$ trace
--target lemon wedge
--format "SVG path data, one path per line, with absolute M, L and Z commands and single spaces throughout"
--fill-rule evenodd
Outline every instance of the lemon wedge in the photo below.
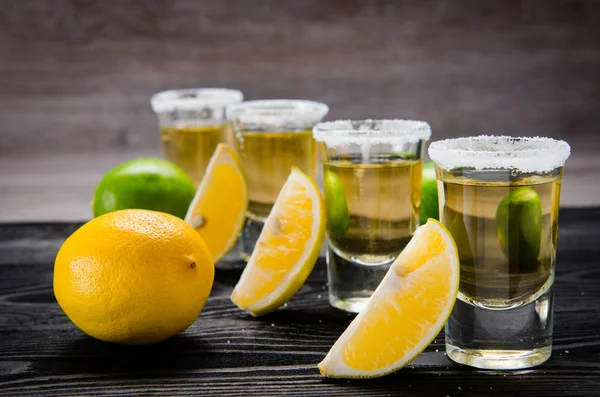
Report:
M 211 158 L 203 178 L 188 209 L 185 219 L 203 238 L 215 264 L 233 248 L 243 227 L 249 200 L 249 190 L 243 174 L 240 167 L 238 157 L 235 151 L 225 144 L 219 144 Z
M 430 218 L 426 224 L 418 228 L 410 242 L 392 265 L 384 278 L 369 300 L 365 308 L 361 311 L 335 343 L 325 358 L 318 366 L 324 376 L 335 378 L 371 378 L 383 376 L 404 367 L 425 349 L 438 334 L 446 322 L 454 305 L 458 291 L 459 281 L 459 261 L 456 247 L 451 235 L 442 224 Z
M 233 291 L 231 299 L 237 306 L 254 316 L 260 316 L 270 313 L 289 300 L 301 287 L 312 270 L 317 259 L 325 236 L 325 212 L 323 199 L 315 183 L 297 168 L 293 167 L 290 175 L 281 190 L 259 237 L 256 246 L 240 279 Z

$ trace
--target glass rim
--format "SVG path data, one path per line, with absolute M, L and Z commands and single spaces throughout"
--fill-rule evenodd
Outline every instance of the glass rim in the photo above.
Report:
M 274 127 L 288 127 L 307 126 L 311 127 L 323 119 L 329 111 L 329 107 L 324 103 L 315 101 L 299 99 L 266 99 L 262 100 L 253 100 L 231 105 L 227 107 L 227 118 L 235 122 L 250 125 L 266 125 Z
M 332 145 L 344 144 L 383 143 L 415 143 L 429 140 L 431 136 L 431 127 L 427 122 L 418 120 L 400 119 L 358 119 L 356 120 L 342 120 L 330 121 L 317 124 L 313 129 L 313 136 L 315 140 Z
M 557 168 L 562 167 L 570 155 L 570 147 L 567 142 L 544 137 L 516 137 L 501 135 L 481 135 L 477 136 L 454 138 L 432 142 L 428 150 L 429 155 L 433 162 L 439 167 L 446 170 L 451 170 L 458 167 L 466 167 L 478 170 L 491 169 L 508 169 L 523 172 L 549 172 Z
M 190 88 L 188 89 L 174 89 L 162 91 L 154 94 L 151 98 L 151 104 L 152 108 L 155 113 L 161 113 L 176 110 L 200 110 L 206 107 L 224 107 L 234 104 L 239 103 L 243 101 L 243 94 L 240 90 L 225 88 Z

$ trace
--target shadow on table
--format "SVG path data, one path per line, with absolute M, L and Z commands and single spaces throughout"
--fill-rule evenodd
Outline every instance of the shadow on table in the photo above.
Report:
M 208 350 L 207 343 L 197 336 L 192 336 L 184 334 L 180 334 L 166 341 L 152 345 L 133 346 L 108 343 L 84 336 L 76 340 L 61 352 L 61 358 L 52 360 L 50 364 L 53 370 L 81 373 L 121 373 L 145 375 L 149 372 L 162 371 L 187 368 L 203 368 L 207 362 Z
M 323 378 L 322 382 L 325 388 L 332 388 L 335 393 L 343 394 L 351 392 L 357 395 L 372 395 L 384 393 L 418 396 L 523 396 L 539 396 L 552 395 L 551 375 L 540 371 L 536 374 L 536 378 L 529 375 L 530 371 L 497 372 L 478 370 L 464 366 L 451 364 L 445 369 L 437 369 L 413 367 L 409 366 L 399 371 L 383 377 L 374 379 L 355 379 L 351 380 Z M 548 386 L 539 376 L 547 376 Z

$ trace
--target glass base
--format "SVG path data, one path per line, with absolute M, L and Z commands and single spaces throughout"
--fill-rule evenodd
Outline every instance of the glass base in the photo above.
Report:
M 346 258 L 339 253 L 329 244 L 326 257 L 327 261 L 329 290 L 329 301 L 332 306 L 343 311 L 354 313 L 358 313 L 365 306 L 372 294 L 380 283 L 390 267 L 395 257 L 385 259 L 379 262 L 368 262 L 353 260 L 353 257 Z
M 244 261 L 248 262 L 265 223 L 257 217 L 249 213 L 248 213 L 244 227 L 240 236 L 240 243 L 241 247 L 240 256 Z
M 329 299 L 330 304 L 335 308 L 346 312 L 353 313 L 359 313 L 366 305 L 369 299 L 368 297 L 362 298 L 356 298 L 342 299 L 337 297 L 330 294 Z
M 493 350 L 471 349 L 464 349 L 450 344 L 446 344 L 446 351 L 448 356 L 457 363 L 483 369 L 502 370 L 513 370 L 529 368 L 541 364 L 549 359 L 551 355 L 551 346 L 532 350 Z
M 518 306 L 507 305 L 505 309 L 483 307 L 462 299 L 459 295 L 445 328 L 446 350 L 449 357 L 455 362 L 483 369 L 512 370 L 532 367 L 547 361 L 551 354 L 553 319 L 553 291 L 551 287 L 547 290 L 543 289 L 533 295 L 533 299 L 524 299 L 525 304 Z

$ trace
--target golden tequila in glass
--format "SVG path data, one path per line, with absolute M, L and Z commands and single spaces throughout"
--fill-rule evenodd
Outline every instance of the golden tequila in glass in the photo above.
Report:
M 346 206 L 348 215 L 347 219 L 336 219 L 334 214 L 329 217 L 329 245 L 340 257 L 360 263 L 378 263 L 392 261 L 397 256 L 399 247 L 405 247 L 418 225 L 420 199 L 421 171 L 421 161 L 396 159 L 388 155 L 369 159 L 369 163 L 354 164 L 350 158 L 331 158 L 322 164 L 326 182 L 325 189 L 326 201 L 332 206 Z M 340 189 L 336 189 L 333 184 L 339 184 Z
M 539 293 L 548 289 L 553 277 L 554 250 L 557 242 L 557 219 L 561 179 L 561 173 L 558 169 L 553 175 L 521 175 L 517 178 L 510 177 L 510 171 L 504 171 L 504 181 L 490 182 L 490 179 L 501 177 L 502 172 L 481 171 L 466 177 L 442 171 L 441 186 L 444 196 L 442 219 L 448 226 L 458 245 L 461 264 L 461 298 L 481 307 L 503 308 L 522 304 L 537 297 Z
M 314 134 L 316 139 L 324 142 L 323 179 L 327 218 L 329 301 L 335 308 L 357 313 L 365 304 L 393 262 L 410 240 L 419 223 L 419 216 L 423 144 L 430 134 L 429 126 L 422 122 L 399 120 L 358 120 L 321 123 L 315 127 Z
M 430 154 L 437 166 L 438 187 L 440 202 L 440 218 L 455 240 L 459 255 L 461 276 L 458 299 L 446 326 L 446 346 L 448 354 L 455 361 L 481 368 L 498 369 L 514 369 L 530 367 L 542 363 L 550 357 L 552 341 L 552 292 L 558 231 L 558 212 L 563 165 L 570 152 L 566 143 L 554 140 L 501 137 L 473 137 L 439 142 L 431 145 Z
M 226 89 L 186 89 L 165 91 L 155 94 L 151 101 L 153 109 L 158 116 L 162 149 L 164 157 L 181 167 L 191 178 L 196 185 L 200 183 L 211 157 L 219 143 L 225 143 L 234 147 L 233 129 L 230 122 L 226 118 L 226 106 L 233 104 L 240 103 L 243 98 L 241 91 Z
M 228 123 L 214 125 L 181 127 L 164 127 L 160 128 L 160 132 L 162 151 L 165 157 L 176 164 L 188 173 L 194 183 L 198 185 L 202 178 L 216 147 L 220 143 L 225 143 L 235 148 L 232 126 Z
M 248 260 L 264 224 L 280 191 L 288 177 L 294 165 L 313 179 L 317 179 L 318 160 L 317 147 L 312 135 L 311 128 L 327 114 L 329 108 L 323 103 L 300 100 L 261 100 L 259 101 L 250 101 L 228 108 L 228 115 L 233 124 L 241 165 L 249 186 L 250 198 L 246 224 L 241 235 L 242 259 Z
M 248 211 L 249 216 L 259 221 L 264 222 L 269 214 L 274 203 L 293 166 L 296 166 L 316 181 L 318 164 L 317 159 L 316 144 L 312 137 L 312 130 L 301 130 L 288 132 L 248 132 L 243 134 L 238 141 L 238 151 L 250 191 L 250 201 Z

